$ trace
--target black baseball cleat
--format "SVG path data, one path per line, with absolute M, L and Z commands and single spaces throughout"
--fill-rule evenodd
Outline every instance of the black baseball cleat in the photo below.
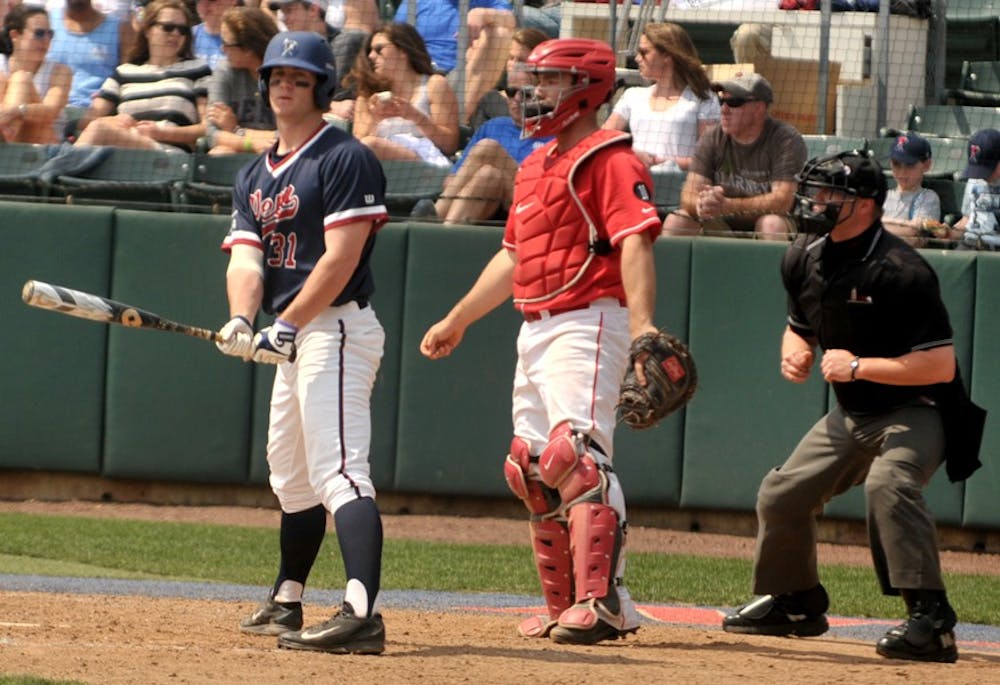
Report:
M 879 655 L 890 658 L 934 662 L 953 663 L 959 658 L 953 629 L 957 621 L 955 612 L 941 593 L 919 593 L 906 597 L 909 608 L 908 620 L 889 630 L 877 643 L 876 650 Z
M 278 646 L 282 648 L 316 651 L 340 654 L 381 654 L 385 648 L 385 628 L 381 615 L 377 613 L 370 617 L 357 617 L 350 603 L 345 602 L 340 610 L 329 620 L 301 631 L 289 632 L 279 635 Z
M 724 631 L 733 633 L 778 636 L 812 637 L 821 635 L 827 631 L 829 627 L 825 614 L 829 606 L 828 595 L 821 584 L 811 589 L 794 593 L 761 596 L 742 606 L 735 612 L 724 617 L 722 624 Z
M 302 629 L 303 621 L 303 614 L 301 602 L 287 603 L 280 603 L 269 598 L 256 609 L 251 615 L 240 622 L 240 631 L 247 633 L 261 635 L 279 635 L 285 632 Z

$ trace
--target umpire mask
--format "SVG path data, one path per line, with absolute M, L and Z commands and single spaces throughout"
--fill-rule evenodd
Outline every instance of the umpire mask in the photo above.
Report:
M 860 151 L 849 151 L 810 159 L 796 178 L 798 185 L 793 212 L 801 232 L 821 235 L 830 232 L 837 224 L 850 218 L 858 199 L 872 199 L 880 208 L 885 198 L 888 188 L 885 176 L 877 162 Z M 850 212 L 842 217 L 842 208 L 850 202 Z

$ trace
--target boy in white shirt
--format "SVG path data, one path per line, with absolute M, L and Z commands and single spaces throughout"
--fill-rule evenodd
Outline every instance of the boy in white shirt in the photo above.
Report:
M 921 187 L 924 176 L 930 169 L 932 164 L 930 143 L 916 133 L 906 133 L 898 136 L 890 152 L 890 166 L 897 186 L 889 191 L 883 204 L 883 224 L 890 231 L 916 246 L 922 245 L 925 237 L 947 237 L 948 227 L 940 222 L 941 214 L 939 197 L 932 189 Z

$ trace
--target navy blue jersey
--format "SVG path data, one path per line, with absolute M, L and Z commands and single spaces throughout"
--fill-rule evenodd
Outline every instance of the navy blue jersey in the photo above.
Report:
M 389 219 L 384 202 L 386 180 L 380 164 L 372 152 L 348 133 L 332 125 L 324 125 L 295 151 L 277 160 L 270 150 L 240 170 L 234 183 L 232 224 L 221 248 L 228 253 L 235 244 L 252 245 L 264 251 L 264 290 L 262 307 L 268 314 L 279 314 L 291 303 L 325 251 L 325 232 L 361 220 L 372 220 L 373 230 L 366 242 L 356 269 L 343 290 L 330 305 L 341 305 L 353 300 L 366 301 L 374 291 L 370 260 L 377 229 Z

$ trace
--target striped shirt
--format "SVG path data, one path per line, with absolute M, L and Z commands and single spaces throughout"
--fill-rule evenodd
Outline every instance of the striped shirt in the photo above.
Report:
M 127 114 L 139 120 L 164 120 L 179 126 L 191 125 L 200 121 L 197 105 L 198 98 L 207 98 L 207 85 L 211 70 L 205 61 L 197 58 L 182 61 L 166 66 L 148 64 L 138 65 L 127 63 L 119 65 L 102 86 L 97 96 L 114 104 L 119 114 Z

